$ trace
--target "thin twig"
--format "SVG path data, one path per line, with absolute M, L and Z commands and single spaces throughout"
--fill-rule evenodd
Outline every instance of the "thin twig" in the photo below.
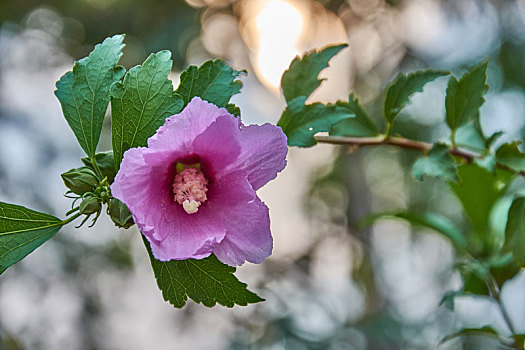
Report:
M 396 146 L 402 148 L 416 150 L 423 152 L 427 152 L 434 146 L 430 143 L 412 140 L 400 137 L 390 137 L 386 138 L 382 135 L 374 137 L 350 137 L 328 136 L 314 136 L 316 141 L 322 143 L 345 145 L 353 146 L 388 145 Z M 455 148 L 451 148 L 450 153 L 453 155 L 464 158 L 467 162 L 471 162 L 476 158 L 481 158 L 481 155 Z
M 329 136 L 314 136 L 315 140 L 320 143 L 336 144 L 341 145 L 348 145 L 354 149 L 363 146 L 374 146 L 387 145 L 396 146 L 401 148 L 420 151 L 425 153 L 432 149 L 433 144 L 425 142 L 417 141 L 399 137 L 390 137 L 386 138 L 383 134 L 375 137 L 351 137 Z M 450 148 L 449 153 L 455 156 L 463 158 L 467 163 L 471 163 L 476 159 L 484 159 L 483 155 L 474 153 L 457 148 Z M 525 177 L 525 171 L 517 171 L 503 164 L 496 162 L 496 166 L 501 169 L 513 172 Z

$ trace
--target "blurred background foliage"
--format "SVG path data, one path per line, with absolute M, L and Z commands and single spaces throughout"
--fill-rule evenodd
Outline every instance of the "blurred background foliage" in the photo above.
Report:
M 0 283 L 0 349 L 140 349 L 145 348 L 198 349 L 498 349 L 502 346 L 490 338 L 478 336 L 459 338 L 438 346 L 440 339 L 462 327 L 490 325 L 506 334 L 505 326 L 494 304 L 481 298 L 459 298 L 454 312 L 439 303 L 444 293 L 461 288 L 449 242 L 430 231 L 413 228 L 400 221 L 380 221 L 367 230 L 356 227 L 359 220 L 372 212 L 402 209 L 437 212 L 466 227 L 460 206 L 445 183 L 427 178 L 423 183 L 412 179 L 411 166 L 419 154 L 385 147 L 354 150 L 320 144 L 313 149 L 290 149 L 288 168 L 260 194 L 271 210 L 276 253 L 261 266 L 246 265 L 236 275 L 266 299 L 265 303 L 232 310 L 189 305 L 179 312 L 161 300 L 136 230 L 117 230 L 102 219 L 94 229 L 66 230 L 2 276 Z M 522 138 L 525 119 L 525 0 L 497 0 L 252 0 L 189 0 L 185 1 L 127 0 L 34 1 L 0 0 L 0 199 L 63 216 L 69 202 L 56 198 L 65 191 L 58 174 L 78 165 L 81 152 L 61 116 L 58 103 L 52 95 L 54 82 L 77 60 L 90 52 L 94 44 L 115 33 L 126 33 L 126 47 L 120 64 L 128 68 L 140 63 L 152 52 L 168 48 L 173 52 L 175 85 L 181 68 L 219 56 L 235 67 L 249 70 L 242 93 L 233 101 L 241 107 L 244 123 L 277 122 L 284 105 L 278 79 L 295 55 L 333 43 L 347 42 L 351 45 L 335 58 L 323 76 L 327 79 L 312 99 L 326 102 L 345 98 L 353 90 L 374 119 L 381 124 L 382 89 L 397 72 L 433 67 L 461 74 L 466 67 L 490 56 L 488 79 L 490 90 L 481 113 L 481 124 L 486 136 L 500 129 L 506 132 L 501 142 Z M 448 136 L 443 123 L 445 79 L 437 79 L 416 96 L 398 118 L 394 132 L 416 140 L 435 141 Z M 520 331 L 525 332 L 525 281 L 521 273 L 504 286 L 502 294 Z M 101 143 L 101 149 L 109 149 L 108 133 Z M 518 181 L 512 190 L 523 191 L 523 180 Z

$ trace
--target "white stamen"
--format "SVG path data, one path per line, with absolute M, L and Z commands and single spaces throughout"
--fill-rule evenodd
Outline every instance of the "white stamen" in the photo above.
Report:
M 192 214 L 197 212 L 199 207 L 201 203 L 197 201 L 193 200 L 184 200 L 182 204 L 183 208 L 188 214 Z

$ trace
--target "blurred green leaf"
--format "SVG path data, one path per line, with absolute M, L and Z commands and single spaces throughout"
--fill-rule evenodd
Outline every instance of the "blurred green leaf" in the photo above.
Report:
M 492 338 L 496 338 L 499 342 L 505 342 L 505 340 L 499 336 L 499 333 L 490 326 L 485 326 L 480 328 L 465 328 L 453 334 L 447 336 L 441 340 L 440 344 L 442 344 L 449 341 L 459 337 L 472 336 L 487 336 Z
M 48 214 L 38 212 L 21 206 L 0 202 L 0 275 L 9 267 L 25 257 L 56 234 L 59 231 L 63 224 L 61 220 Z
M 172 66 L 171 55 L 170 51 L 161 51 L 155 54 L 151 54 L 142 65 L 131 68 L 125 76 L 123 82 L 115 82 L 111 88 L 112 132 L 112 139 L 115 167 L 118 171 L 124 153 L 127 149 L 147 145 L 147 139 L 153 135 L 158 128 L 164 124 L 166 118 L 179 112 L 182 108 L 183 102 L 180 96 L 173 92 L 172 82 L 167 78 Z
M 445 103 L 446 111 L 446 121 L 453 133 L 458 128 L 479 116 L 479 109 L 484 102 L 483 96 L 488 90 L 488 86 L 486 83 L 486 72 L 488 64 L 488 60 L 486 60 L 473 67 L 461 77 L 459 81 L 454 77 L 450 78 L 446 92 L 446 99 Z
M 384 113 L 386 120 L 391 124 L 395 118 L 400 112 L 409 102 L 411 97 L 414 93 L 422 91 L 425 85 L 439 77 L 451 74 L 447 71 L 426 70 L 424 71 L 418 71 L 408 74 L 400 73 L 391 85 L 387 89 L 384 107 Z
M 222 263 L 213 255 L 203 259 L 172 260 L 165 262 L 157 260 L 152 255 L 149 242 L 142 236 L 148 252 L 158 286 L 162 292 L 164 299 L 177 308 L 182 308 L 186 303 L 188 297 L 197 303 L 201 303 L 205 306 L 210 307 L 214 306 L 218 303 L 227 307 L 238 305 L 245 306 L 250 303 L 257 303 L 265 300 L 247 289 L 247 285 L 239 281 L 233 274 L 237 269 Z
M 193 98 L 197 96 L 219 107 L 227 107 L 228 103 L 232 96 L 238 93 L 242 87 L 242 82 L 236 79 L 242 73 L 246 71 L 238 71 L 233 69 L 221 60 L 216 60 L 212 61 L 207 61 L 199 67 L 193 66 L 189 66 L 186 70 L 181 73 L 179 86 L 175 92 L 182 97 L 185 107 Z
M 330 136 L 362 137 L 375 136 L 379 135 L 379 131 L 357 99 L 352 92 L 349 96 L 349 102 L 341 101 L 337 101 L 336 106 L 348 109 L 350 113 L 354 114 L 355 118 L 350 118 L 344 119 L 334 125 L 330 129 Z
M 458 147 L 463 148 L 482 154 L 486 152 L 487 148 L 487 141 L 484 136 L 478 119 L 475 119 L 468 122 L 460 127 L 456 130 L 455 140 Z
M 113 183 L 115 175 L 116 175 L 115 166 L 113 155 L 113 151 L 106 151 L 108 152 L 95 153 L 95 160 L 104 177 L 107 177 L 109 184 Z M 85 165 L 89 167 L 95 172 L 95 169 L 90 158 L 86 157 L 80 159 Z
M 319 103 L 305 105 L 306 97 L 300 96 L 290 101 L 287 107 L 283 113 L 277 125 L 281 127 L 288 138 L 288 145 L 292 146 L 307 147 L 313 146 L 317 143 L 313 137 L 315 133 L 323 131 L 329 131 L 333 124 L 345 119 L 354 117 L 351 111 L 346 108 L 335 105 L 326 105 Z
M 457 182 L 458 180 L 458 176 L 456 166 L 452 157 L 449 152 L 451 148 L 447 145 L 442 143 L 435 143 L 432 148 L 428 153 L 426 157 L 419 158 L 414 164 L 412 170 L 413 175 L 417 180 L 422 180 L 424 176 L 439 177 L 448 181 Z
M 521 197 L 514 200 L 508 214 L 508 219 L 505 234 L 504 250 L 507 251 L 512 252 L 514 260 L 517 262 L 520 267 L 525 267 L 525 197 Z
M 484 238 L 486 243 L 489 238 L 488 226 L 491 210 L 496 202 L 504 193 L 511 179 L 513 174 L 504 170 L 498 169 L 493 173 L 475 164 L 466 164 L 458 167 L 458 172 L 461 183 L 449 183 L 453 191 L 460 201 L 475 230 L 480 236 Z
M 486 154 L 484 157 L 480 158 L 475 158 L 474 161 L 475 164 L 493 173 L 495 171 L 496 167 L 496 159 L 495 154 L 491 152 L 491 153 Z
M 455 298 L 463 295 L 462 291 L 450 291 L 445 293 L 440 301 L 439 306 L 443 306 L 452 311 L 454 310 L 455 306 Z
M 105 39 L 103 43 L 96 45 L 94 51 L 87 57 L 75 62 L 73 70 L 63 75 L 56 85 L 55 93 L 61 104 L 64 116 L 75 135 L 81 147 L 90 158 L 94 156 L 101 132 L 104 118 L 110 98 L 109 93 L 111 85 L 122 78 L 125 72 L 124 68 L 116 65 L 122 53 L 124 35 L 117 35 Z
M 384 213 L 377 213 L 369 216 L 360 222 L 360 226 L 368 226 L 377 220 L 390 217 L 402 219 L 407 221 L 415 225 L 431 229 L 447 237 L 458 250 L 465 250 L 467 247 L 467 242 L 464 236 L 460 230 L 455 224 L 445 217 L 434 213 L 426 213 L 420 214 L 412 212 L 386 212 Z
M 347 47 L 347 44 L 340 44 L 342 45 L 329 46 L 319 51 L 311 51 L 305 54 L 302 58 L 296 57 L 291 63 L 288 69 L 284 73 L 281 80 L 281 84 L 286 101 L 289 102 L 300 96 L 308 98 L 314 90 L 318 88 L 322 80 L 317 79 L 320 71 L 326 68 L 331 58 L 344 48 Z
M 468 260 L 470 261 L 463 262 L 457 265 L 457 267 L 461 275 L 463 282 L 463 286 L 461 292 L 463 295 L 467 295 L 490 296 L 490 292 L 487 286 L 487 281 L 490 276 L 490 268 L 484 263 L 479 261 L 473 260 Z
M 493 257 L 487 261 L 488 266 L 489 265 L 491 273 L 499 287 L 502 288 L 505 283 L 506 282 L 514 278 L 520 271 L 520 267 L 517 263 L 513 258 L 512 254 L 506 254 L 502 256 L 497 256 Z
M 514 142 L 502 144 L 496 152 L 496 161 L 501 164 L 506 166 L 511 169 L 517 172 L 525 171 L 525 154 L 520 151 L 517 147 L 522 143 L 519 141 L 514 141 Z

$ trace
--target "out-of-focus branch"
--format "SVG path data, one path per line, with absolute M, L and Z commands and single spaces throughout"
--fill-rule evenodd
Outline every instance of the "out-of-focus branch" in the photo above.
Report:
M 412 140 L 400 137 L 390 137 L 386 138 L 382 135 L 374 137 L 350 137 L 328 136 L 314 136 L 315 140 L 320 143 L 327 143 L 332 144 L 347 145 L 352 147 L 388 145 L 395 146 L 406 149 L 417 150 L 423 152 L 427 152 L 434 146 L 430 143 Z M 476 158 L 481 158 L 481 156 L 473 153 L 456 148 L 451 148 L 450 152 L 452 155 L 464 158 L 467 162 L 471 162 Z

